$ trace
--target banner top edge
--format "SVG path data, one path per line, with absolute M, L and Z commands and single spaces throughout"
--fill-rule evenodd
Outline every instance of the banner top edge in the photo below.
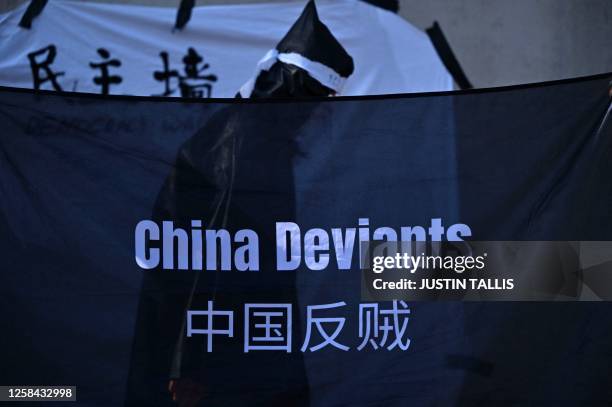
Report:
M 252 104 L 324 102 L 372 100 L 395 99 L 406 99 L 439 96 L 458 96 L 474 94 L 502 92 L 584 82 L 609 78 L 612 82 L 612 71 L 598 74 L 539 82 L 511 85 L 460 90 L 404 93 L 351 96 L 296 98 L 249 99 L 225 98 L 194 98 L 151 96 L 123 95 L 106 95 L 82 92 L 43 90 L 38 90 L 27 88 L 0 86 L 0 92 L 25 93 L 35 95 L 45 95 L 65 97 L 78 97 L 108 100 L 140 101 L 159 102 L 214 104 Z

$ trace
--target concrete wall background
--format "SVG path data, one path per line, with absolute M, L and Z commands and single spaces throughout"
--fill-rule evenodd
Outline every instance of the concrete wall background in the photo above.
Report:
M 421 29 L 428 27 L 435 19 L 439 22 L 467 75 L 476 87 L 487 87 L 559 79 L 612 71 L 612 0 L 400 0 L 400 15 Z M 178 6 L 179 0 L 80 0 L 114 3 L 144 4 L 173 7 Z M 205 4 L 261 2 L 263 0 L 204 0 L 196 4 Z M 19 5 L 24 0 L 0 0 L 0 13 Z M 284 0 L 267 0 L 275 3 Z
M 420 28 L 426 28 L 434 18 L 438 20 L 467 75 L 476 86 L 491 86 L 551 80 L 612 71 L 612 0 L 402 0 L 400 12 L 406 19 Z

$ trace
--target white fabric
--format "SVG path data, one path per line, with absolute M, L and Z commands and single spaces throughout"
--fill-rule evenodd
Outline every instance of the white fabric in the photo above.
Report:
M 269 70 L 277 60 L 278 61 L 296 66 L 305 70 L 320 83 L 330 89 L 334 90 L 336 94 L 340 94 L 347 78 L 343 77 L 332 69 L 316 61 L 313 61 L 297 53 L 280 53 L 275 49 L 268 52 L 258 63 L 255 72 L 251 78 L 241 87 L 240 92 L 241 96 L 246 97 L 250 96 L 254 87 L 257 78 L 260 72 Z
M 192 46 L 209 66 L 201 75 L 215 75 L 218 81 L 210 83 L 213 97 L 233 97 L 245 82 L 251 78 L 259 60 L 278 43 L 303 10 L 305 0 L 278 4 L 213 5 L 194 8 L 191 20 L 183 31 L 172 32 L 176 13 L 176 8 L 139 6 L 82 2 L 63 0 L 51 0 L 39 17 L 34 20 L 31 31 L 17 27 L 26 5 L 0 16 L 0 85 L 30 88 L 34 85 L 27 54 L 52 44 L 57 47 L 57 55 L 52 66 L 54 72 L 65 72 L 56 79 L 64 90 L 100 93 L 100 86 L 92 81 L 101 71 L 88 65 L 103 60 L 96 50 L 103 48 L 109 51 L 111 57 L 121 60 L 121 67 L 110 67 L 110 73 L 122 76 L 122 83 L 110 86 L 110 94 L 157 95 L 164 93 L 164 83 L 154 79 L 153 71 L 164 71 L 160 51 L 168 52 L 170 69 L 185 77 L 183 57 Z M 358 0 L 318 0 L 317 5 L 321 19 L 354 58 L 355 72 L 346 82 L 341 95 L 384 94 L 452 90 L 452 80 L 425 34 L 396 15 Z M 171 83 L 175 96 L 180 96 L 176 77 Z M 43 90 L 52 88 L 48 82 L 42 85 Z

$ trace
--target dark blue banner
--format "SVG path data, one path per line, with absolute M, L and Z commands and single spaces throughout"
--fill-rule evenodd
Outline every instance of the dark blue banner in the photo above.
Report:
M 336 98 L 306 101 L 173 101 L 165 99 L 38 93 L 4 88 L 0 90 L 0 251 L 3 263 L 0 302 L 2 320 L 0 385 L 76 386 L 76 405 L 318 406 L 495 405 L 603 405 L 612 402 L 609 361 L 612 350 L 612 308 L 608 302 L 524 303 L 370 301 L 362 299 L 360 251 L 364 243 L 379 241 L 612 241 L 612 130 L 609 118 L 608 74 L 583 79 L 492 90 L 381 97 Z

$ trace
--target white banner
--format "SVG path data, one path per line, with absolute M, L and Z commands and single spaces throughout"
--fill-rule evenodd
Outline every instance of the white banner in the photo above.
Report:
M 111 94 L 207 97 L 233 97 L 241 86 L 253 75 L 257 63 L 284 35 L 300 14 L 305 4 L 301 1 L 278 4 L 262 4 L 207 6 L 194 8 L 192 18 L 184 30 L 173 32 L 176 8 L 123 5 L 51 0 L 29 30 L 17 25 L 28 3 L 0 17 L 0 85 L 7 86 Z M 426 35 L 395 14 L 357 0 L 318 0 L 317 5 L 321 19 L 354 58 L 355 72 L 346 82 L 343 95 L 354 95 L 441 91 L 452 89 L 452 80 Z

